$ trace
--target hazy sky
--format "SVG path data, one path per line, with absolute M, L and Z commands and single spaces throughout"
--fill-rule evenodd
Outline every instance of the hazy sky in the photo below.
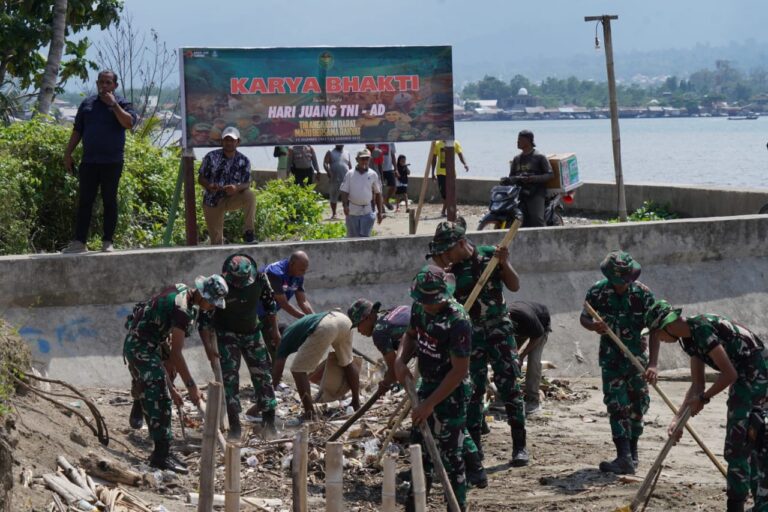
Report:
M 133 17 L 136 26 L 145 31 L 154 28 L 171 47 L 190 46 L 342 46 L 447 44 L 454 46 L 454 72 L 460 74 L 463 65 L 520 59 L 564 57 L 592 52 L 595 24 L 582 21 L 585 15 L 617 14 L 620 19 L 613 24 L 614 49 L 616 53 L 674 48 L 690 48 L 698 44 L 720 46 L 752 39 L 759 42 L 768 42 L 768 7 L 765 0 L 620 0 L 540 0 L 536 2 L 515 0 L 393 0 L 374 2 L 363 0 L 227 0 L 223 1 L 175 0 L 125 0 L 125 12 Z M 92 41 L 100 37 L 99 33 L 90 33 Z

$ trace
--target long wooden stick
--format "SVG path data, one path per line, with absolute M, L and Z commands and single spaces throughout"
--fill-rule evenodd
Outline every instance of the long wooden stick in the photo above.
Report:
M 225 512 L 238 512 L 240 509 L 240 497 L 241 491 L 240 470 L 241 466 L 240 459 L 240 447 L 238 444 L 228 443 L 225 452 Z
M 221 432 L 227 430 L 224 418 L 226 413 L 226 400 L 225 393 L 222 393 L 222 399 L 220 408 L 219 419 L 219 428 Z M 214 374 L 216 381 L 224 385 L 223 378 L 223 374 L 220 359 L 216 357 L 212 363 Z M 217 343 L 216 338 L 214 333 L 213 337 L 215 343 Z
M 396 474 L 395 476 L 396 463 L 395 458 L 391 456 L 387 456 L 384 460 L 383 482 L 382 489 L 382 512 L 396 512 Z
M 706 445 L 692 426 L 686 422 L 684 427 L 696 441 L 702 449 L 722 474 L 724 477 L 728 475 L 726 469 L 720 462 Z M 635 368 L 643 374 L 646 370 L 635 355 L 629 350 L 615 333 L 606 324 L 607 330 L 607 334 L 628 358 Z M 655 382 L 651 385 L 676 416 L 679 411 L 667 396 Z M 603 322 L 601 317 L 588 302 L 585 301 L 584 308 L 595 321 Z
M 428 452 L 432 460 L 433 466 L 443 486 L 446 501 L 450 512 L 460 512 L 460 508 L 447 473 L 441 459 L 440 453 L 426 420 L 418 426 Z M 411 377 L 407 376 L 405 383 L 405 388 L 410 398 L 411 403 L 414 408 L 418 407 L 419 401 L 416 391 L 415 385 Z
M 218 425 L 216 425 L 216 438 L 223 452 L 226 448 L 226 440 L 221 432 L 218 428 Z M 202 400 L 197 407 L 199 413 L 207 420 L 207 415 L 206 406 Z
M 430 173 L 432 157 L 435 149 L 435 142 L 432 140 L 430 147 L 423 180 L 421 186 L 418 204 L 415 215 L 413 225 L 413 234 L 416 233 L 427 189 L 429 187 L 430 181 L 429 175 Z
M 326 512 L 344 512 L 343 483 L 343 443 L 337 442 L 330 442 L 326 444 L 325 468 L 326 476 Z
M 216 448 L 216 434 L 218 430 L 218 417 L 221 401 L 222 385 L 216 382 L 208 382 L 208 407 L 205 418 L 200 464 L 200 476 L 199 481 L 200 497 L 197 510 L 201 512 L 211 512 L 213 508 L 213 500 L 215 480 Z
M 652 491 L 652 486 L 655 481 L 657 476 L 661 471 L 661 465 L 674 444 L 675 444 L 678 436 L 684 425 L 686 425 L 691 413 L 690 408 L 686 407 L 683 412 L 683 414 L 672 433 L 647 474 L 641 486 L 631 504 L 631 511 L 636 510 L 638 506 L 646 501 Z
M 412 484 L 412 493 L 414 501 L 414 508 L 415 512 L 427 512 L 426 503 L 427 498 L 426 493 L 426 486 L 422 456 L 421 445 L 417 444 L 412 444 L 410 448 L 411 476 Z M 448 488 L 450 489 L 450 484 Z
M 400 411 L 396 418 L 394 423 L 391 428 L 380 449 L 375 464 L 376 467 L 380 466 L 382 459 L 398 428 L 410 410 L 410 398 L 406 395 L 403 400 L 398 406 L 396 410 Z
M 307 512 L 307 494 L 308 434 L 306 427 L 297 433 L 293 448 L 293 455 L 291 471 L 292 473 L 292 495 L 293 499 L 292 508 L 293 512 Z
M 474 288 L 467 299 L 464 305 L 464 309 L 468 312 L 472 307 L 486 282 L 498 264 L 499 260 L 496 256 L 493 256 L 484 270 Z M 522 223 L 516 218 L 512 225 L 502 240 L 499 245 L 503 247 L 508 247 L 516 235 Z
M 335 432 L 330 436 L 326 442 L 331 442 L 335 441 L 353 425 L 359 418 L 363 416 L 386 391 L 382 388 L 377 388 L 376 392 Z

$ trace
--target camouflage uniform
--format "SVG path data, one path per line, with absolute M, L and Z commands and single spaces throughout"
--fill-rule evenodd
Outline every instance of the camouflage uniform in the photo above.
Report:
M 768 408 L 768 351 L 761 340 L 745 327 L 722 316 L 706 314 L 684 319 L 691 330 L 691 337 L 679 340 L 683 350 L 692 357 L 696 357 L 715 370 L 720 370 L 708 354 L 719 345 L 723 347 L 737 372 L 737 380 L 731 385 L 727 402 L 728 409 L 724 455 L 728 463 L 727 478 L 727 495 L 730 500 L 745 501 L 751 489 L 755 500 L 754 511 L 768 511 L 768 461 L 758 456 L 747 436 L 748 419 L 752 408 Z
M 272 385 L 271 368 L 266 347 L 261 337 L 261 324 L 256 307 L 257 303 L 261 303 L 266 315 L 276 315 L 277 308 L 271 286 L 265 274 L 258 271 L 251 283 L 243 287 L 238 287 L 230 283 L 229 291 L 226 299 L 227 309 L 218 309 L 202 315 L 200 329 L 206 328 L 215 330 L 222 371 L 223 382 L 227 406 L 239 413 L 242 409 L 239 396 L 239 373 L 242 356 L 247 365 L 254 391 L 256 404 L 262 412 L 275 410 L 277 403 Z M 229 280 L 229 276 L 225 272 L 225 278 Z
M 494 381 L 505 406 L 508 422 L 513 429 L 525 428 L 525 418 L 523 394 L 518 379 L 521 375 L 514 333 L 514 325 L 507 313 L 507 309 L 503 294 L 504 285 L 501 276 L 501 270 L 497 267 L 489 278 L 469 312 L 472 322 L 472 353 L 470 369 L 471 380 L 474 386 L 468 410 L 467 425 L 470 433 L 479 433 L 482 428 L 484 395 L 485 397 L 489 361 L 494 371 Z M 456 276 L 457 282 L 455 297 L 460 303 L 465 303 L 483 271 L 493 256 L 496 247 L 490 246 L 476 246 L 471 257 L 464 261 L 452 265 L 451 271 Z
M 604 403 L 607 407 L 613 438 L 637 439 L 643 434 L 643 416 L 647 412 L 650 402 L 648 386 L 642 375 L 608 335 L 602 335 L 600 339 L 599 362 L 602 372 Z M 601 316 L 607 325 L 621 340 L 630 351 L 645 367 L 648 363 L 647 348 L 647 340 L 640 334 L 645 325 L 644 315 L 654 300 L 653 293 L 641 282 L 631 283 L 627 291 L 619 296 L 606 278 L 591 287 L 587 293 L 586 300 Z
M 172 402 L 166 379 L 166 373 L 162 362 L 170 356 L 170 336 L 173 328 L 182 329 L 188 337 L 191 333 L 198 315 L 198 307 L 191 305 L 190 288 L 183 284 L 177 284 L 164 289 L 145 303 L 140 303 L 136 305 L 127 325 L 129 330 L 124 342 L 123 355 L 128 364 L 132 379 L 131 391 L 135 400 L 140 400 L 144 413 L 148 419 L 149 432 L 154 441 L 172 440 L 171 423 Z
M 471 355 L 471 323 L 463 307 L 450 297 L 452 290 L 443 288 L 438 301 L 430 302 L 423 292 L 435 283 L 429 282 L 433 277 L 433 273 L 421 271 L 417 277 L 410 295 L 416 300 L 411 309 L 410 329 L 416 332 L 418 367 L 422 379 L 417 393 L 421 401 L 434 392 L 451 369 L 451 356 L 465 358 Z M 467 486 L 465 472 L 464 452 L 467 435 L 466 426 L 467 401 L 471 387 L 469 380 L 465 378 L 462 383 L 453 390 L 450 395 L 436 406 L 428 422 L 441 454 L 442 461 L 451 482 L 457 500 L 462 509 L 466 506 L 466 494 Z M 422 303 L 435 303 L 444 302 L 448 305 L 435 315 L 427 314 L 422 307 Z M 424 462 L 425 472 L 430 472 L 432 466 L 424 448 Z M 419 432 L 414 428 L 414 442 L 422 442 Z M 425 273 L 426 279 L 418 281 Z

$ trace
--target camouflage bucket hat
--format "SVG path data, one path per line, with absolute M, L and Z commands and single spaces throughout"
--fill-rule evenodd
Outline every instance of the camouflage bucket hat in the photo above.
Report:
M 456 243 L 465 238 L 466 228 L 466 223 L 463 217 L 459 217 L 456 222 L 444 221 L 438 224 L 433 239 L 429 245 L 430 253 L 425 257 L 429 258 L 435 255 L 443 253 L 451 249 Z
M 623 251 L 613 251 L 607 255 L 605 259 L 601 262 L 600 268 L 604 276 L 608 279 L 611 284 L 618 285 L 627 284 L 635 281 L 639 276 L 641 272 L 641 265 L 637 262 L 627 253 Z
M 244 288 L 254 283 L 256 279 L 257 271 L 255 263 L 249 256 L 241 254 L 237 254 L 228 258 L 225 262 L 222 269 L 222 274 L 228 285 L 238 288 Z
M 658 300 L 650 307 L 645 316 L 645 321 L 647 328 L 651 331 L 663 329 L 668 325 L 680 318 L 681 316 L 682 309 L 678 308 L 674 308 L 665 300 Z
M 373 303 L 369 300 L 361 298 L 355 301 L 350 307 L 347 312 L 347 316 L 349 317 L 352 323 L 352 328 L 356 327 L 369 315 L 373 312 L 377 313 L 381 306 L 380 302 Z
M 453 296 L 455 288 L 455 278 L 453 274 L 446 272 L 437 266 L 429 265 L 422 268 L 413 280 L 411 287 L 410 295 L 414 300 L 423 304 L 438 304 L 450 300 Z
M 198 276 L 195 280 L 195 286 L 205 300 L 218 308 L 223 309 L 225 308 L 225 298 L 228 292 L 228 287 L 224 278 L 217 274 L 214 274 L 208 277 Z

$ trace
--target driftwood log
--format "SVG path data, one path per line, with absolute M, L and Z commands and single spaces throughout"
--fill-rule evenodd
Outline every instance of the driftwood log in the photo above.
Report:
M 85 469 L 88 474 L 109 482 L 125 484 L 131 486 L 139 486 L 146 482 L 142 475 L 130 469 L 121 463 L 101 457 L 93 453 L 86 455 L 79 460 L 81 466 Z

